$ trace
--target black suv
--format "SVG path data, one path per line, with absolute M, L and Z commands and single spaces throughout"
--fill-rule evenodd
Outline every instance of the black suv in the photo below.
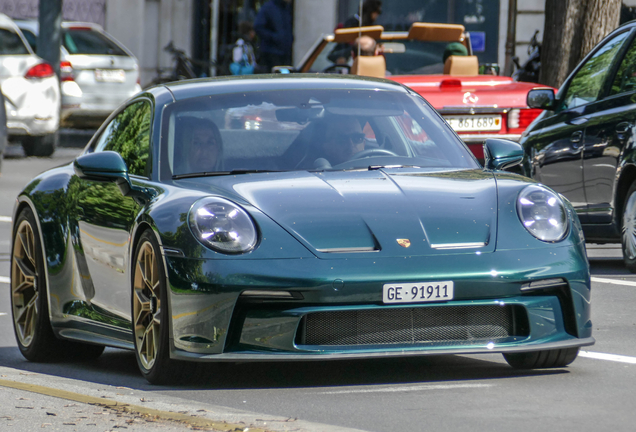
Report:
M 597 45 L 576 68 L 555 95 L 554 89 L 535 89 L 528 93 L 528 106 L 545 110 L 526 130 L 521 140 L 525 152 L 522 173 L 552 188 L 569 199 L 578 213 L 587 241 L 594 243 L 621 243 L 626 267 L 636 274 L 636 22 L 631 22 L 618 28 Z

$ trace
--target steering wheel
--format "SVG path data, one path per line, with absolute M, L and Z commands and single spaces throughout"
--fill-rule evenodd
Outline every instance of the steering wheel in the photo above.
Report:
M 373 148 L 371 149 L 367 149 L 353 155 L 352 159 L 360 159 L 373 156 L 397 156 L 399 155 L 389 150 L 377 148 Z
M 348 75 L 351 71 L 351 66 L 350 66 L 346 64 L 332 64 L 326 68 L 321 71 L 321 73 L 333 73 L 338 69 L 343 68 L 341 69 L 346 69 Z

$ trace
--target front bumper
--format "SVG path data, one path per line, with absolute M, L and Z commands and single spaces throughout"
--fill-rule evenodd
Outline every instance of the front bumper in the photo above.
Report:
M 364 258 L 338 261 L 314 259 L 284 260 L 192 260 L 165 256 L 170 284 L 171 336 L 172 357 L 195 360 L 302 360 L 445 354 L 464 354 L 514 352 L 576 347 L 594 344 L 591 336 L 589 271 L 584 256 L 569 247 L 557 247 L 549 250 L 535 249 L 500 252 L 479 255 L 467 254 L 459 257 L 437 256 L 378 259 Z M 454 280 L 456 297 L 451 302 L 389 305 L 382 304 L 382 284 L 387 283 L 430 281 Z M 396 320 L 386 318 L 386 312 L 402 316 L 411 315 L 425 321 L 431 312 L 442 318 L 430 324 L 395 329 L 401 336 L 378 337 L 375 333 L 387 330 Z M 318 338 L 307 339 L 307 320 L 317 316 L 329 316 L 330 322 L 325 334 L 354 326 L 352 339 L 324 338 L 318 322 Z M 481 310 L 492 310 L 509 309 L 510 320 L 503 334 L 493 327 L 500 325 L 480 317 L 481 312 L 473 313 L 477 322 L 461 323 L 462 316 Z M 529 289 L 530 281 L 562 278 L 561 285 L 538 289 Z M 248 295 L 250 291 L 265 291 L 271 294 L 290 293 L 287 297 Z M 443 335 L 435 339 L 425 335 L 432 328 Z M 407 341 L 403 332 L 423 335 Z M 462 336 L 444 337 L 460 332 Z
M 481 134 L 471 133 L 458 133 L 459 137 L 467 144 L 482 144 L 486 141 L 484 140 L 493 138 L 498 139 L 505 139 L 517 142 L 519 142 L 521 138 L 521 134 L 497 134 L 495 133 L 491 134 L 479 133 Z

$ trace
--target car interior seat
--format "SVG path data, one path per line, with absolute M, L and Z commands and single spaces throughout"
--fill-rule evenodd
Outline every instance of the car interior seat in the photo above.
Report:
M 377 55 L 373 56 L 359 56 L 354 59 L 351 69 L 351 74 L 374 77 L 384 78 L 386 74 L 386 61 L 383 55 Z
M 479 75 L 479 64 L 477 56 L 449 56 L 446 61 L 444 65 L 444 74 L 451 75 Z

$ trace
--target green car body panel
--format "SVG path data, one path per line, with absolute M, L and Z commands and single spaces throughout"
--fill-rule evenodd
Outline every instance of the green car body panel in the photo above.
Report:
M 564 200 L 570 224 L 564 240 L 546 243 L 532 236 L 520 221 L 516 205 L 520 191 L 534 181 L 498 170 L 396 168 L 344 171 L 259 173 L 183 179 L 162 179 L 159 174 L 161 119 L 163 105 L 198 94 L 197 86 L 176 84 L 169 91 L 160 87 L 138 97 L 153 103 L 151 178 L 130 176 L 130 184 L 145 194 L 145 201 L 122 195 L 120 184 L 81 179 L 75 161 L 37 176 L 18 196 L 14 212 L 16 216 L 24 206 L 31 206 L 37 217 L 45 253 L 51 324 L 59 337 L 132 349 L 131 311 L 131 257 L 141 232 L 152 229 L 161 247 L 169 289 L 171 357 L 204 360 L 338 358 L 455 353 L 520 352 L 592 345 L 590 310 L 590 275 L 581 228 L 573 208 Z M 382 320 L 422 308 L 462 314 L 463 308 L 478 308 L 497 314 L 500 309 L 515 323 L 513 334 L 494 340 L 476 339 L 458 344 L 441 343 L 337 345 L 321 344 L 307 330 L 306 316 L 330 312 L 353 314 L 377 313 Z M 195 201 L 208 196 L 224 197 L 245 209 L 255 224 L 260 241 L 248 254 L 226 255 L 205 247 L 191 232 L 187 217 Z M 382 304 L 383 284 L 453 280 L 454 300 L 436 303 Z M 206 91 L 227 92 L 229 86 L 257 87 L 258 80 L 219 81 Z M 268 292 L 270 296 L 245 296 L 246 291 Z M 349 79 L 347 85 L 361 85 L 369 80 Z M 410 247 L 400 246 L 399 239 L 409 239 Z M 545 285 L 530 285 L 536 281 L 553 281 Z

